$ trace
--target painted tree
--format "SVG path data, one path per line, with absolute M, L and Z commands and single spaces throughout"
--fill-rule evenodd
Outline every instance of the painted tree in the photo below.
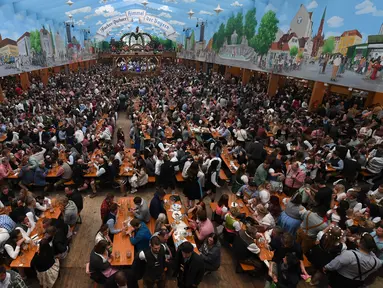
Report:
M 194 49 L 195 45 L 195 35 L 194 30 L 193 30 L 190 37 L 190 43 L 191 47 L 188 49 Z
M 304 57 L 302 50 L 301 52 L 299 52 L 297 56 L 299 60 L 300 59 L 303 59 Z
M 236 25 L 236 19 L 233 14 L 228 20 L 226 24 L 224 36 L 227 40 L 228 44 L 232 44 L 231 41 L 231 36 L 233 33 L 235 29 Z
M 276 38 L 276 34 L 278 30 L 278 25 L 279 21 L 276 16 L 275 12 L 270 10 L 264 14 L 261 20 L 259 29 L 258 33 L 255 38 L 251 43 L 255 46 L 252 46 L 257 52 L 259 54 L 262 56 L 267 54 L 272 42 L 274 42 Z
M 332 36 L 325 40 L 322 51 L 323 54 L 332 54 L 335 48 L 335 37 Z
M 213 48 L 217 53 L 219 50 L 223 45 L 225 38 L 225 24 L 222 23 L 220 26 L 218 31 L 214 34 L 213 39 Z
M 237 43 L 230 43 L 233 44 L 240 44 L 242 39 L 243 34 L 244 34 L 243 18 L 243 14 L 244 13 L 240 12 L 236 15 L 235 20 L 235 24 L 234 29 L 236 32 L 238 36 L 237 41 Z
M 256 8 L 253 8 L 246 13 L 245 18 L 244 33 L 243 33 L 249 41 L 255 34 L 255 29 L 257 25 L 256 14 Z
M 31 47 L 35 53 L 41 53 L 42 50 L 41 45 L 40 32 L 37 30 L 30 32 L 30 37 Z
M 292 58 L 296 58 L 294 57 L 298 54 L 298 50 L 297 46 L 294 46 L 290 48 L 290 55 Z

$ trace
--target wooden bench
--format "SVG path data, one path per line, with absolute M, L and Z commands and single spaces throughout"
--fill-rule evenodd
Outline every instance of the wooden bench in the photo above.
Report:
M 75 184 L 73 180 L 71 180 L 64 183 L 65 186 L 70 186 Z
M 225 180 L 223 181 L 228 181 L 229 179 L 226 175 L 224 171 L 221 169 L 220 170 L 219 175 L 220 179 Z
M 304 265 L 305 268 L 310 267 L 311 267 L 311 264 L 305 255 L 303 255 L 303 259 L 304 257 L 303 261 Z
M 364 177 L 368 177 L 374 175 L 365 170 L 363 170 L 359 173 Z
M 249 271 L 253 271 L 255 270 L 255 266 L 247 264 L 241 263 L 239 263 L 240 266 L 242 270 L 246 272 Z
M 185 181 L 182 175 L 182 172 L 180 171 L 176 174 L 176 178 L 177 182 L 184 182 Z
M 156 181 L 155 176 L 149 176 L 148 179 L 148 183 L 155 183 Z
M 150 221 L 147 223 L 146 224 L 152 235 L 155 231 L 154 232 L 155 228 L 156 219 L 155 219 L 152 217 L 150 217 Z

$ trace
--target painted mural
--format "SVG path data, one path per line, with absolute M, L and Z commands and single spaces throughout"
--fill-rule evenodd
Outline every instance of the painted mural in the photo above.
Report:
M 383 91 L 383 1 L 375 0 L 185 0 L 0 0 L 0 76 L 52 66 L 94 57 L 98 51 L 110 49 L 107 44 L 134 30 L 138 25 L 141 31 L 148 33 L 161 41 L 172 40 L 178 42 L 179 57 L 300 77 L 369 90 Z M 127 14 L 128 10 L 136 13 Z
M 197 36 L 191 33 L 185 35 L 183 50 L 179 53 L 178 57 L 256 70 L 271 72 L 284 75 L 337 84 L 350 87 L 383 92 L 383 2 L 368 0 L 328 1 L 280 0 L 270 1 L 256 1 L 246 6 L 237 0 L 234 11 L 215 25 L 215 30 L 210 29 L 205 35 L 204 43 L 194 42 Z M 198 33 L 194 28 L 192 32 Z

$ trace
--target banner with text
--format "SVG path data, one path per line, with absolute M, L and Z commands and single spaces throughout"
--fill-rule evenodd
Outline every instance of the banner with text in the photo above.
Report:
M 114 28 L 123 26 L 133 22 L 136 22 L 144 24 L 149 24 L 157 27 L 163 31 L 166 38 L 172 40 L 176 40 L 177 35 L 175 30 L 170 24 L 163 20 L 155 16 L 151 15 L 147 15 L 145 10 L 137 9 L 132 9 L 125 12 L 125 16 L 119 16 L 114 18 L 110 20 L 104 24 L 98 29 L 97 34 L 98 35 L 104 38 L 108 36 L 109 32 Z

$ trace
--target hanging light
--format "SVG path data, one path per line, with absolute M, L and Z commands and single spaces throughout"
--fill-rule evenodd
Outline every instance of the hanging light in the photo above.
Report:
M 149 3 L 149 2 L 145 0 L 142 2 L 141 3 L 145 8 Z
M 223 11 L 224 10 L 220 7 L 219 3 L 218 6 L 213 10 L 215 11 L 217 15 Z
M 191 8 L 190 10 L 187 14 L 189 15 L 189 19 L 190 18 L 195 14 L 192 10 Z
M 66 3 L 67 5 L 71 6 L 75 3 L 70 0 L 68 0 Z

